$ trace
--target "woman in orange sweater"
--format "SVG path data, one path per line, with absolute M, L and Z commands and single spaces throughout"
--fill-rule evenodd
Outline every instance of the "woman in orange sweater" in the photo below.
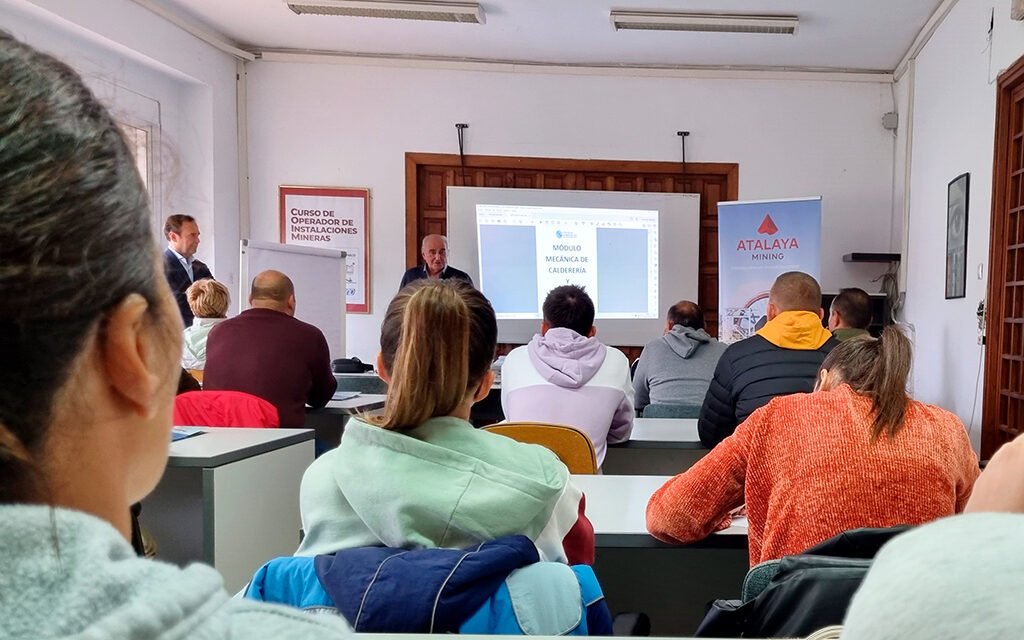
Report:
M 911 343 L 897 328 L 887 327 L 879 340 L 865 336 L 842 342 L 824 360 L 814 392 L 779 397 L 755 412 L 730 436 L 687 471 L 671 479 L 652 496 L 647 507 L 647 527 L 654 536 L 664 541 L 685 543 L 699 540 L 731 523 L 730 512 L 745 503 L 749 527 L 750 565 L 800 551 L 848 529 L 921 523 L 962 511 L 980 469 L 962 423 L 956 416 L 940 408 L 909 399 L 905 390 L 911 363 Z

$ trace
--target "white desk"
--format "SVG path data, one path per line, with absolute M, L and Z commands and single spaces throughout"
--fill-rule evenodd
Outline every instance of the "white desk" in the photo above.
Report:
M 362 412 L 366 412 L 378 409 L 383 408 L 385 404 L 387 395 L 383 394 L 370 394 L 360 393 L 358 396 L 344 400 L 338 401 L 332 400 L 322 409 L 310 409 L 308 413 L 324 412 L 347 416 L 355 415 Z
M 361 393 L 356 397 L 341 401 L 330 401 L 324 408 L 316 409 L 307 408 L 305 427 L 315 430 L 318 445 L 326 450 L 336 447 L 339 443 L 346 423 L 350 417 L 362 413 L 367 413 L 381 409 L 385 406 L 386 395 Z
M 651 495 L 672 476 L 631 475 L 627 476 L 599 475 L 573 475 L 572 480 L 586 495 L 586 514 L 594 527 L 599 546 L 627 546 L 638 547 L 663 545 L 648 533 L 646 526 L 646 506 Z M 699 541 L 696 546 L 746 548 L 747 523 L 745 518 L 736 518 L 732 526 L 709 537 L 702 546 Z M 711 541 L 720 536 L 729 536 L 732 540 Z
M 595 570 L 613 613 L 624 611 L 644 611 L 652 618 L 652 635 L 691 636 L 703 617 L 707 602 L 717 598 L 737 598 L 749 564 L 745 519 L 738 520 L 727 530 L 713 534 L 704 540 L 686 545 L 671 545 L 655 540 L 646 530 L 645 511 L 649 496 L 667 480 L 669 476 L 594 476 L 574 475 L 572 480 L 586 495 L 586 513 L 595 529 L 596 553 Z
M 182 565 L 198 561 L 213 565 L 222 575 L 229 593 L 241 589 L 259 566 L 273 557 L 292 554 L 298 544 L 301 525 L 298 502 L 299 487 L 303 473 L 314 459 L 313 432 L 305 429 L 207 428 L 206 432 L 171 444 L 167 470 L 154 492 L 144 500 L 140 521 L 156 539 L 158 558 Z
M 635 418 L 630 440 L 622 443 L 608 445 L 605 461 L 602 467 L 604 473 L 612 475 L 674 475 L 686 470 L 709 451 L 700 441 L 697 430 L 697 420 L 692 418 Z

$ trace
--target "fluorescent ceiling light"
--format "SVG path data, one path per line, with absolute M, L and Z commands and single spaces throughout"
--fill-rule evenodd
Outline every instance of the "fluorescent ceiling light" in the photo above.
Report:
M 715 14 L 693 14 L 668 12 L 613 10 L 609 13 L 615 30 L 695 31 L 700 32 L 786 34 L 795 35 L 798 25 L 798 18 L 794 16 L 778 16 Z
M 401 19 L 482 24 L 485 20 L 482 7 L 476 2 L 454 2 L 418 0 L 322 0 L 292 1 L 286 0 L 289 8 L 297 14 L 307 14 Z

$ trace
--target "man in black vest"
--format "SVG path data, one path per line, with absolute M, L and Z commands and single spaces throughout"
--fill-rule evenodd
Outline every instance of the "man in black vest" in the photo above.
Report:
M 422 279 L 430 278 L 445 279 L 457 279 L 465 281 L 473 285 L 471 277 L 466 273 L 447 264 L 448 252 L 448 242 L 446 237 L 438 234 L 432 234 L 424 237 L 421 246 L 421 254 L 424 262 L 423 266 L 414 267 L 406 271 L 401 281 L 400 288 L 404 287 L 411 282 Z
M 200 242 L 200 233 L 197 223 L 191 215 L 177 214 L 168 217 L 165 223 L 164 232 L 169 244 L 164 253 L 164 271 L 179 308 L 185 328 L 191 326 L 193 319 L 193 314 L 188 304 L 185 292 L 197 279 L 214 278 L 207 265 L 193 258 Z

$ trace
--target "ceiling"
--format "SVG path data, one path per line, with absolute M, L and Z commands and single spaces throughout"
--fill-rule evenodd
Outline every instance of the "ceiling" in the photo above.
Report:
M 481 0 L 487 21 L 484 25 L 437 23 L 371 18 L 295 15 L 282 0 L 150 0 L 251 50 L 274 49 L 565 64 L 671 66 L 756 67 L 893 71 L 941 0 L 501 0 Z M 674 32 L 614 31 L 609 20 L 609 9 L 797 15 L 801 22 L 796 35 L 730 34 Z

